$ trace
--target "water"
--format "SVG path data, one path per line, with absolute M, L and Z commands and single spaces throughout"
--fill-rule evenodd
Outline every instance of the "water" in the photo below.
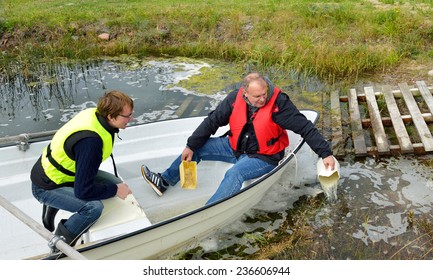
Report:
M 189 62 L 164 60 L 124 61 L 97 61 L 72 65 L 60 64 L 52 66 L 44 65 L 39 65 L 31 76 L 15 75 L 1 77 L 0 90 L 0 137 L 10 136 L 27 133 L 56 130 L 73 117 L 78 112 L 89 107 L 95 107 L 98 99 L 105 91 L 115 89 L 125 92 L 134 99 L 134 120 L 128 125 L 134 125 L 152 121 L 182 117 L 176 114 L 176 111 L 187 97 L 192 98 L 191 104 L 203 104 L 195 114 L 200 115 L 206 114 L 215 107 L 222 95 L 218 92 L 211 92 L 206 95 L 192 91 L 179 85 L 182 81 L 199 74 L 203 68 L 211 68 L 210 64 L 201 61 Z
M 186 58 L 158 59 L 151 58 L 147 59 L 119 59 L 47 65 L 43 64 L 32 65 L 31 73 L 25 73 L 17 66 L 12 66 L 0 75 L 0 138 L 27 133 L 56 130 L 73 117 L 78 112 L 89 107 L 95 107 L 98 99 L 105 91 L 115 89 L 125 92 L 134 99 L 134 120 L 128 125 L 135 125 L 153 121 L 197 115 L 205 115 L 215 108 L 228 92 L 238 87 L 243 77 L 250 69 L 245 70 L 237 65 L 209 60 L 194 60 Z M 324 85 L 315 79 L 298 75 L 294 73 L 285 73 L 279 76 L 269 75 L 269 77 L 281 79 L 273 82 L 282 82 L 281 86 L 284 90 L 294 93 L 304 92 L 308 93 L 323 90 Z M 308 103 L 309 94 L 293 94 L 292 99 L 299 99 L 300 104 Z M 186 110 L 180 107 L 187 99 L 190 104 Z
M 323 194 L 323 201 L 312 213 L 306 211 L 302 217 L 311 228 L 312 233 L 308 236 L 317 242 L 313 248 L 297 249 L 305 252 L 304 258 L 310 254 L 310 250 L 318 250 L 311 258 L 320 259 L 371 259 L 375 260 L 398 259 L 433 259 L 431 236 L 422 231 L 422 223 L 417 225 L 417 221 L 431 222 L 433 215 L 433 175 L 430 167 L 426 166 L 426 162 L 433 160 L 433 156 L 425 156 L 417 158 L 406 156 L 395 158 L 387 158 L 379 160 L 371 158 L 354 162 L 341 162 L 340 172 L 341 176 L 338 185 L 338 200 L 331 202 Z M 214 235 L 194 245 L 188 253 L 188 258 L 197 259 L 208 258 L 241 259 L 259 251 L 260 247 L 266 246 L 266 237 L 276 232 L 290 235 L 301 228 L 286 226 L 293 218 L 287 209 L 296 208 L 299 201 L 306 197 L 320 196 L 322 189 L 315 172 L 317 157 L 308 147 L 303 147 L 298 159 L 286 176 L 282 178 L 278 184 L 274 185 L 260 203 L 240 219 L 222 229 Z
M 107 90 L 118 89 L 130 95 L 135 101 L 134 121 L 130 125 L 172 118 L 178 118 L 193 114 L 204 115 L 211 111 L 224 96 L 227 90 L 233 89 L 243 76 L 243 70 L 238 66 L 200 60 L 166 59 L 150 59 L 122 61 L 99 61 L 70 65 L 60 64 L 55 66 L 39 65 L 34 73 L 27 76 L 2 76 L 0 84 L 0 137 L 43 131 L 56 130 L 78 112 L 88 107 L 94 107 L 100 95 Z M 324 240 L 323 233 L 332 230 L 332 234 L 323 245 L 327 253 L 316 257 L 325 259 L 345 259 L 432 258 L 429 243 L 421 243 L 424 239 L 419 239 L 420 228 L 414 225 L 413 220 L 422 219 L 432 220 L 433 186 L 432 173 L 426 162 L 432 161 L 430 156 L 416 157 L 407 156 L 380 160 L 374 159 L 340 161 L 340 176 L 336 201 L 326 200 L 306 217 L 311 228 L 312 234 L 318 240 Z M 236 221 L 222 228 L 207 238 L 192 245 L 193 251 L 189 253 L 189 258 L 208 258 L 212 255 L 222 259 L 241 258 L 257 252 L 266 242 L 266 236 L 273 232 L 282 231 L 287 235 L 293 234 L 296 228 L 284 226 L 292 219 L 290 210 L 298 207 L 299 202 L 306 197 L 319 197 L 323 192 L 317 176 L 317 156 L 305 145 L 286 173 L 270 190 L 259 204 Z M 305 87 L 306 78 L 296 81 L 296 76 L 288 75 L 274 83 L 288 91 L 295 103 L 303 108 L 315 108 L 317 99 L 309 99 L 307 95 L 299 94 L 307 89 L 313 92 L 323 90 L 323 85 L 310 79 Z M 186 111 L 180 111 L 182 106 L 190 97 L 192 101 Z

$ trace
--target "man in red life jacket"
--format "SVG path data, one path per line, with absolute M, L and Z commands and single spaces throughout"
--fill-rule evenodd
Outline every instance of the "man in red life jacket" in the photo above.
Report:
M 301 135 L 316 154 L 323 159 L 325 167 L 335 169 L 335 161 L 328 143 L 320 134 L 312 122 L 307 119 L 296 107 L 287 95 L 277 88 L 265 77 L 258 73 L 251 73 L 245 77 L 241 88 L 230 93 L 226 97 L 203 121 L 188 139 L 184 152 L 161 174 L 150 171 L 144 164 L 141 169 L 144 178 L 160 197 L 171 186 L 175 185 L 180 179 L 179 166 L 182 160 L 190 161 L 213 160 L 228 162 L 234 164 L 226 173 L 216 192 L 206 203 L 209 204 L 233 195 L 239 191 L 244 181 L 259 177 L 271 171 L 284 156 L 284 152 L 289 143 L 286 128 Z M 219 127 L 230 125 L 230 130 L 225 137 L 211 137 Z

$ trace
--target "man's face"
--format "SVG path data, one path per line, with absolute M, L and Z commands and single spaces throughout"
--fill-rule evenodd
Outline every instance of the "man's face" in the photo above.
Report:
M 108 117 L 110 125 L 115 128 L 124 129 L 125 129 L 129 121 L 130 122 L 133 118 L 133 112 L 131 107 L 129 106 L 124 106 L 123 110 L 122 111 L 117 117 L 113 118 L 110 116 Z
M 249 85 L 247 90 L 244 90 L 244 94 L 247 98 L 251 104 L 253 106 L 258 108 L 263 107 L 266 103 L 268 95 L 268 90 L 267 85 L 259 81 L 252 81 Z

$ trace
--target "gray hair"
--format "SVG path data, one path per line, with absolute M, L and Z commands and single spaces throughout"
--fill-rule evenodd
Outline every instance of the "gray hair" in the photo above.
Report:
M 268 80 L 261 74 L 257 72 L 255 72 L 248 74 L 244 79 L 242 84 L 242 88 L 243 86 L 244 90 L 247 90 L 251 82 L 256 81 L 257 81 L 263 84 L 262 85 L 266 86 L 267 89 L 269 89 L 269 87 Z

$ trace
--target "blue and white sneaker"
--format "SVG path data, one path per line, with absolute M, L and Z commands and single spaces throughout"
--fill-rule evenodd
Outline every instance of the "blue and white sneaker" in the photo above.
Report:
M 156 173 L 152 172 L 144 165 L 142 165 L 141 170 L 143 178 L 147 181 L 156 193 L 160 196 L 164 195 L 163 194 L 167 189 L 169 185 L 162 177 L 160 173 Z

